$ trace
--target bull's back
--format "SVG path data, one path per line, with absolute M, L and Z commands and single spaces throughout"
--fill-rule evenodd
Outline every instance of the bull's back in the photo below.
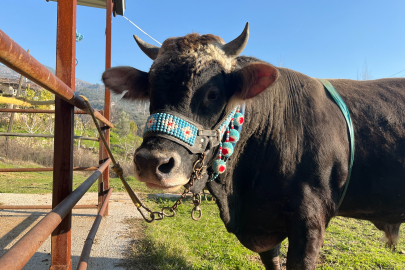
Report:
M 370 219 L 377 219 L 382 216 L 389 217 L 394 221 L 401 219 L 405 222 L 405 217 L 397 216 L 405 211 L 405 80 L 396 78 L 365 81 L 341 80 L 330 80 L 345 102 L 349 110 L 353 122 L 355 137 L 355 156 L 351 180 L 345 200 L 341 207 L 341 212 L 354 217 Z

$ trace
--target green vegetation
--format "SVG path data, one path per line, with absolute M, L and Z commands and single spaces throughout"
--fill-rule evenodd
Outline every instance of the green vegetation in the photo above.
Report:
M 52 181 L 53 171 L 48 172 L 26 172 L 0 173 L 0 193 L 27 193 L 31 194 L 42 193 L 52 193 Z M 129 183 L 135 192 L 146 193 L 152 192 L 143 183 L 137 182 L 133 176 L 129 176 L 125 178 Z M 77 188 L 78 186 L 90 176 L 92 172 L 82 172 L 74 172 L 73 183 L 73 189 Z M 39 168 L 40 166 L 34 164 L 26 163 L 16 164 L 0 163 L 0 168 Z M 114 192 L 124 192 L 125 189 L 119 178 L 110 178 L 110 187 L 114 188 Z M 89 190 L 89 192 L 98 192 L 97 181 L 95 182 Z
M 143 221 L 133 219 L 129 221 L 134 227 L 134 236 L 135 241 L 132 254 L 134 261 L 143 265 L 142 269 L 256 269 L 264 269 L 257 254 L 250 251 L 242 246 L 234 235 L 228 233 L 219 217 L 219 209 L 213 201 L 202 202 L 203 218 L 197 222 L 190 219 L 190 212 L 193 207 L 189 199 L 184 205 L 180 206 L 176 218 L 166 218 L 162 221 L 149 224 Z M 321 250 L 317 269 L 325 270 L 334 269 L 405 269 L 405 242 L 403 238 L 405 234 L 405 229 L 401 228 L 401 236 L 395 252 L 386 248 L 384 242 L 380 240 L 382 233 L 375 228 L 370 222 L 338 217 L 333 219 L 327 230 L 324 245 Z M 175 200 L 159 200 L 147 200 L 147 205 L 153 209 L 158 209 L 164 206 L 171 206 Z M 288 244 L 285 240 L 282 245 L 282 253 L 281 258 L 285 267 Z M 139 226 L 143 227 L 143 234 L 139 234 Z
M 235 236 L 227 232 L 219 216 L 219 209 L 213 201 L 203 201 L 201 207 L 203 211 L 203 218 L 197 222 L 190 219 L 190 212 L 192 208 L 191 200 L 187 199 L 184 204 L 179 207 L 175 218 L 169 218 L 149 224 L 140 219 L 133 219 L 129 221 L 133 228 L 134 243 L 132 247 L 133 251 L 131 256 L 139 269 L 264 269 L 259 256 L 243 247 L 238 241 Z M 338 217 L 333 219 L 327 230 L 324 245 L 321 250 L 317 269 L 325 270 L 338 269 L 389 269 L 396 270 L 405 269 L 405 242 L 403 238 L 405 234 L 405 228 L 401 229 L 400 239 L 395 251 L 388 250 L 381 238 L 382 234 L 370 222 Z M 0 173 L 0 193 L 50 193 L 52 188 L 52 172 L 38 172 L 34 173 Z M 144 199 L 147 206 L 154 210 L 173 205 L 174 200 L 158 199 L 159 200 Z M 125 178 L 137 193 L 153 193 L 144 184 L 139 182 L 132 176 Z M 92 172 L 74 172 L 74 189 L 89 176 Z M 25 167 L 41 167 L 31 163 L 11 164 L 0 161 L 0 168 Z M 110 186 L 117 192 L 125 192 L 119 178 L 110 178 Z M 285 265 L 288 241 L 283 242 L 281 259 Z M 88 190 L 92 192 L 98 192 L 96 183 Z

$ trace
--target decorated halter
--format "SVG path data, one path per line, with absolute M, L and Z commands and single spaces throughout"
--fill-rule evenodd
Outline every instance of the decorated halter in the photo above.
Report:
M 156 111 L 148 117 L 143 134 L 144 139 L 152 136 L 165 138 L 175 142 L 183 146 L 193 153 L 202 153 L 214 147 L 219 146 L 217 158 L 214 162 L 213 167 L 214 174 L 210 181 L 214 180 L 220 174 L 226 170 L 226 161 L 232 154 L 236 143 L 239 139 L 239 135 L 244 119 L 243 115 L 239 110 L 239 105 L 226 115 L 224 119 L 217 124 L 213 130 L 207 130 L 197 123 L 181 115 L 176 112 L 165 110 Z M 234 128 L 239 127 L 239 131 Z

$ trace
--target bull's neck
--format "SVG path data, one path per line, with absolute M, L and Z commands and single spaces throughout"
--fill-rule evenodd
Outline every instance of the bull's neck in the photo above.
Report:
M 245 148 L 235 152 L 240 154 L 249 149 L 250 145 L 249 140 L 259 141 L 258 157 L 262 158 L 269 154 L 267 149 L 271 147 L 274 151 L 278 151 L 279 160 L 283 160 L 279 165 L 280 173 L 288 173 L 284 167 L 286 162 L 293 162 L 300 158 L 302 151 L 302 140 L 304 131 L 303 118 L 303 107 L 310 94 L 305 87 L 312 78 L 291 70 L 285 69 L 279 69 L 280 75 L 276 83 L 259 96 L 250 100 L 246 105 L 246 121 L 241 136 L 241 147 Z
M 284 179 L 295 170 L 295 166 L 300 160 L 302 153 L 303 123 L 302 125 L 301 105 L 306 98 L 305 86 L 311 78 L 299 73 L 286 69 L 279 69 L 280 75 L 275 84 L 270 87 L 258 96 L 246 102 L 245 122 L 242 129 L 240 140 L 237 144 L 231 160 L 227 164 L 227 169 L 211 187 L 212 191 L 217 198 L 221 213 L 221 217 L 227 226 L 228 230 L 233 231 L 235 220 L 238 216 L 237 212 L 241 203 L 241 186 L 244 186 L 244 181 L 251 181 L 261 173 L 272 174 L 273 178 Z M 248 178 L 244 172 L 249 171 Z M 263 168 L 268 171 L 263 172 Z M 267 170 L 271 167 L 271 172 Z M 243 180 L 240 175 L 244 175 Z

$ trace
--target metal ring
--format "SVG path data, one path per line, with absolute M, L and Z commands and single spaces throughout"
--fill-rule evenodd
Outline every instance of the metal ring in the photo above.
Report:
M 165 217 L 162 212 L 153 212 L 154 215 L 156 215 L 158 216 L 153 219 L 155 220 L 161 220 Z
M 202 210 L 197 206 L 198 207 L 194 207 L 191 212 L 191 218 L 196 221 L 200 220 L 202 217 Z M 197 210 L 199 212 L 199 216 L 197 217 L 194 216 L 194 214 Z
M 176 213 L 175 210 L 174 210 L 170 207 L 163 207 L 161 212 L 163 216 L 170 217 L 174 217 Z M 165 210 L 169 210 L 172 214 L 167 214 L 166 215 Z

